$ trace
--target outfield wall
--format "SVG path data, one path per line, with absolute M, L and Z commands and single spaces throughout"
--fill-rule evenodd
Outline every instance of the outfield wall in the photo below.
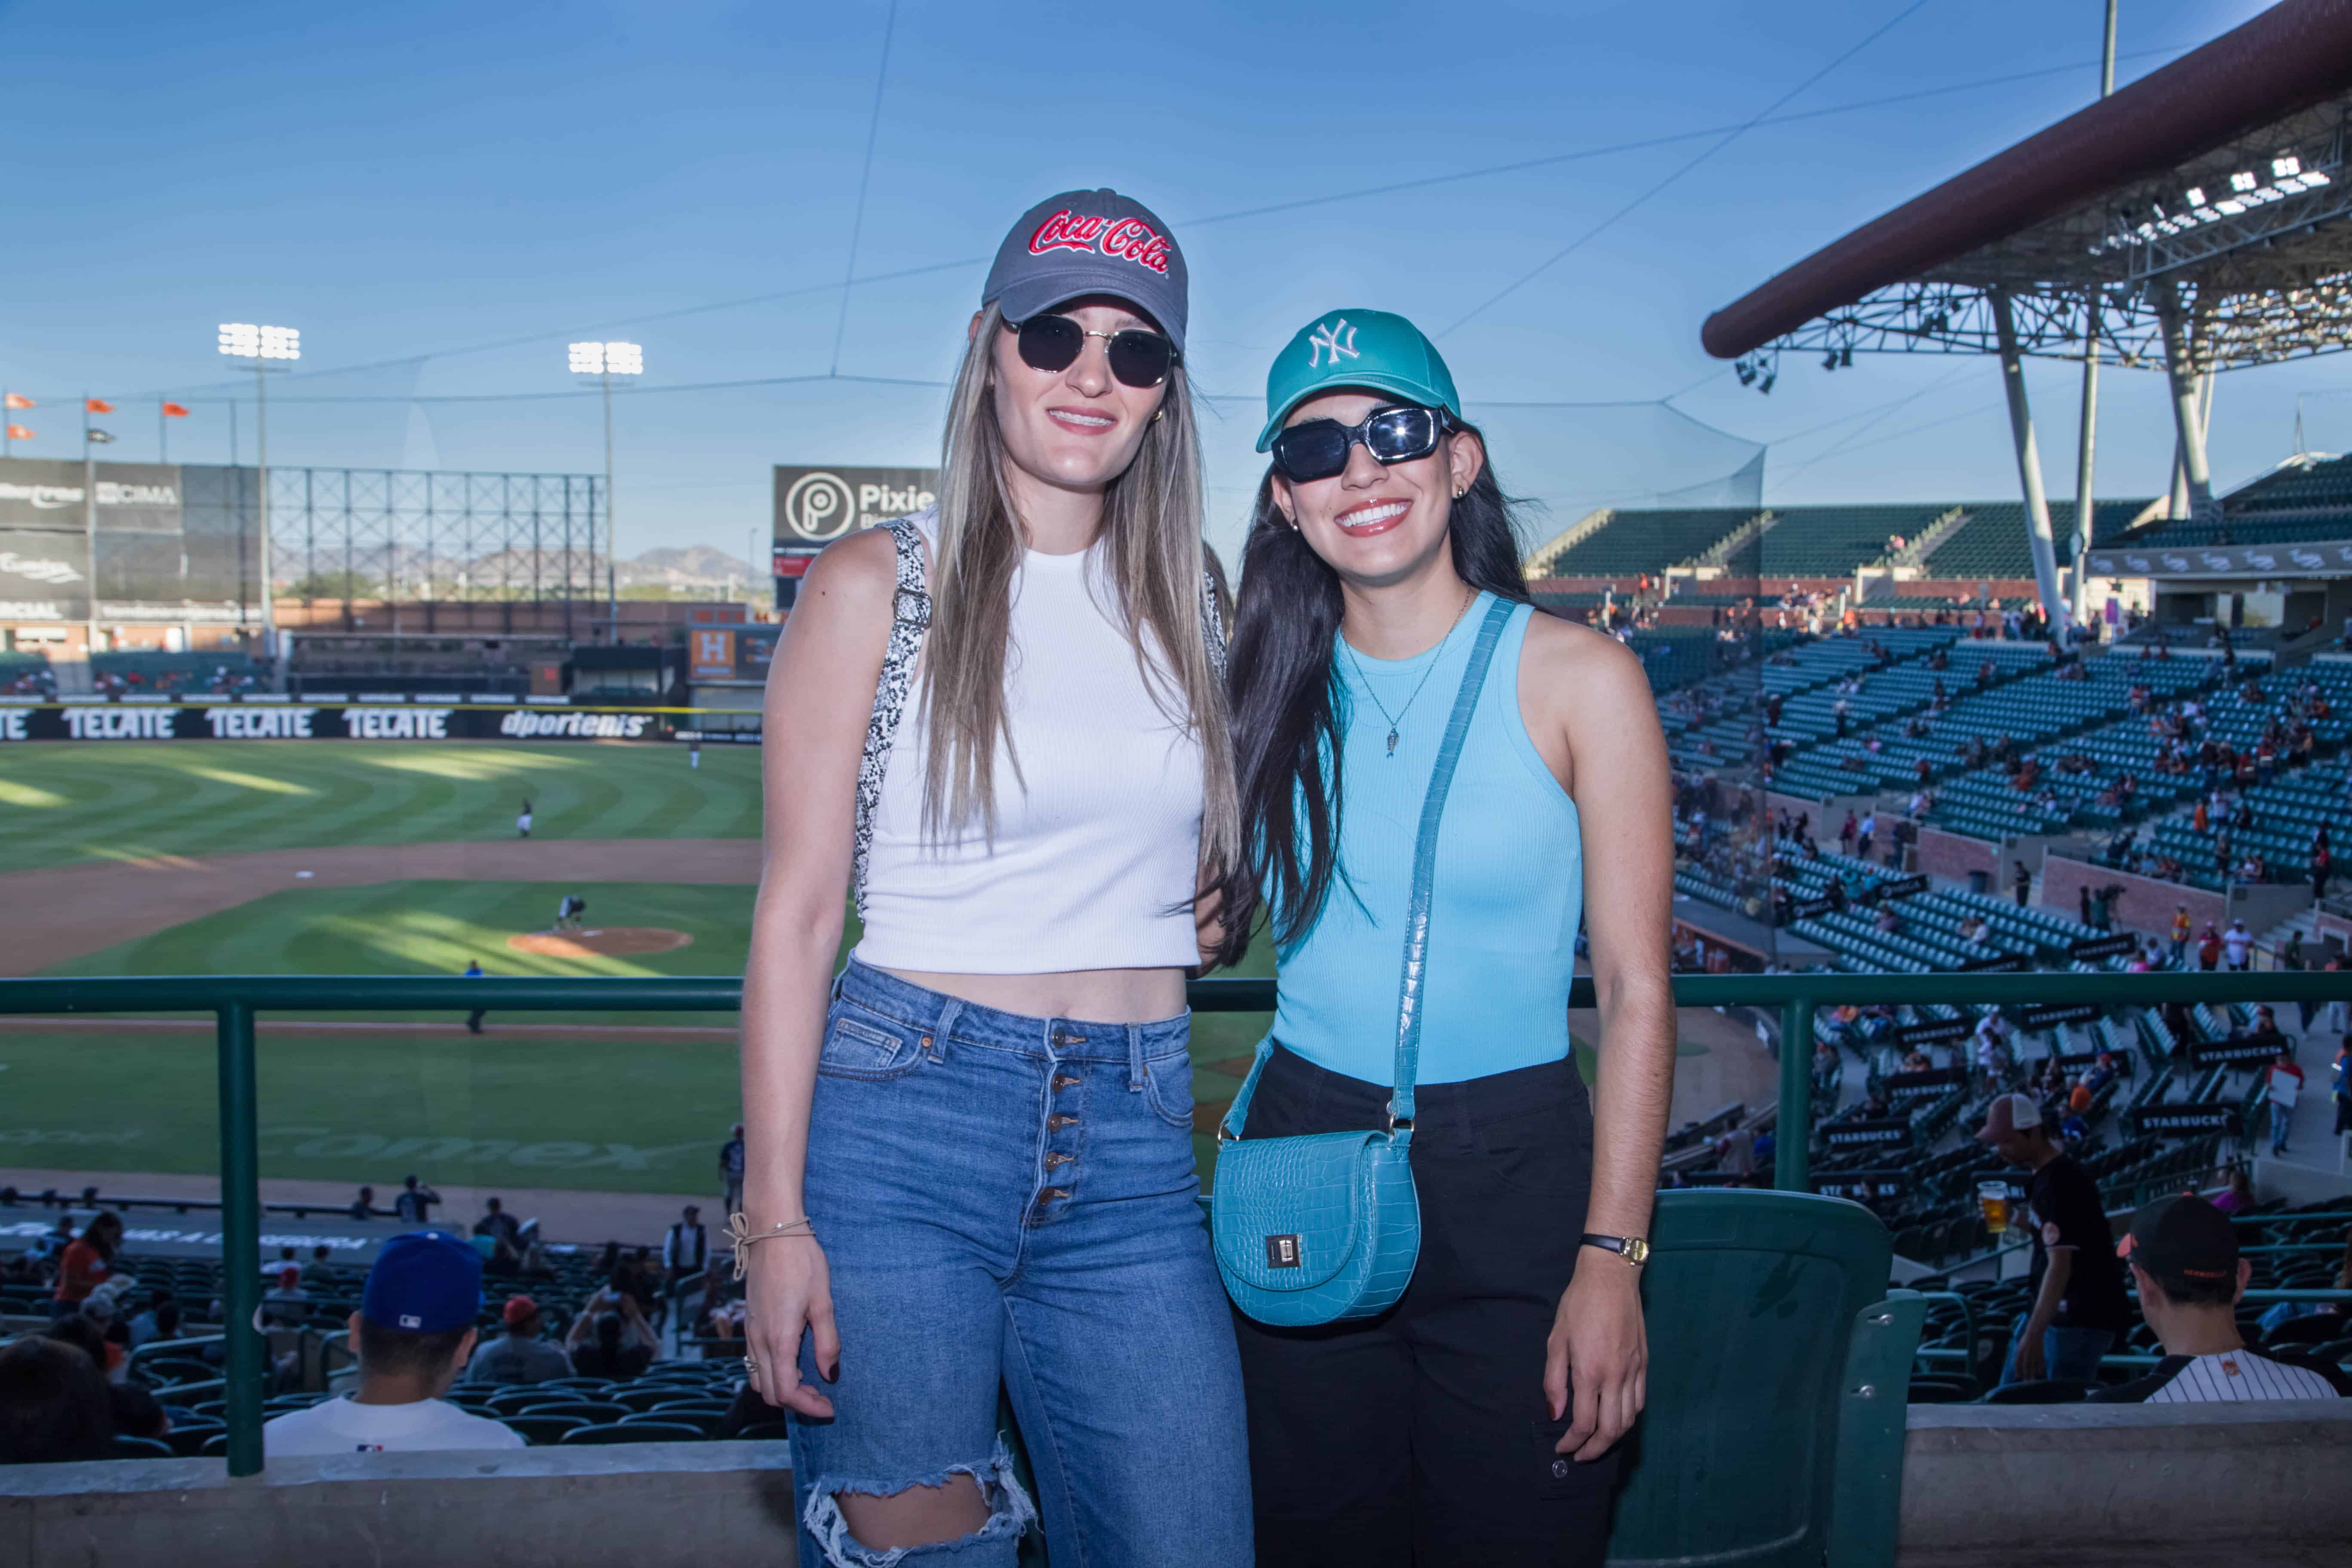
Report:
M 568 700 L 501 698 L 431 704 L 415 701 L 240 700 L 141 700 L 0 705 L 0 742 L 355 740 L 396 742 L 536 740 L 758 742 L 758 730 L 740 728 L 748 717 L 741 711 L 653 707 L 573 706 Z

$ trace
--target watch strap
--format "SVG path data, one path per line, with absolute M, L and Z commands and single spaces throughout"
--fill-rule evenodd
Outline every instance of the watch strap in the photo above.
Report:
M 1580 1246 L 1591 1247 L 1618 1254 L 1630 1264 L 1637 1266 L 1646 1262 L 1650 1251 L 1646 1239 L 1639 1237 L 1627 1237 L 1584 1232 L 1580 1238 Z

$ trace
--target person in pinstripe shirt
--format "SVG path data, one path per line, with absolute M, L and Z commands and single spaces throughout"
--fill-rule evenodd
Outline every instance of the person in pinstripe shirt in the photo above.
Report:
M 2352 1384 L 2338 1368 L 2315 1362 L 2259 1354 L 2245 1346 L 2233 1312 L 2251 1275 L 2252 1264 L 2242 1258 L 2230 1217 L 2193 1194 L 2158 1200 L 2137 1210 L 2117 1253 L 2128 1262 L 2139 1296 L 2142 1315 L 2162 1343 L 2167 1355 L 2147 1376 L 2093 1392 L 2094 1401 L 2168 1404 L 2334 1398 L 2352 1394 Z

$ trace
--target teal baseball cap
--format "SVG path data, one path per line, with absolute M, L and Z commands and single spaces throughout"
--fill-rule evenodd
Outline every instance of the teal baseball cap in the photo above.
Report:
M 1293 336 L 1273 363 L 1267 380 L 1267 419 L 1255 446 L 1258 452 L 1268 450 L 1289 413 L 1307 398 L 1331 388 L 1358 387 L 1391 393 L 1425 407 L 1442 407 L 1459 420 L 1463 416 L 1454 380 L 1436 347 L 1409 321 L 1391 312 L 1352 309 L 1324 312 Z

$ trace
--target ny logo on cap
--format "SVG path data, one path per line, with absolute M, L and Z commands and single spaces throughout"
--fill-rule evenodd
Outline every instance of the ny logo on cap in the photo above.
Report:
M 1341 357 L 1354 358 L 1361 356 L 1355 345 L 1356 329 L 1349 324 L 1343 317 L 1310 331 L 1310 370 L 1317 368 L 1323 363 L 1323 356 L 1328 351 L 1330 363 L 1335 365 Z

